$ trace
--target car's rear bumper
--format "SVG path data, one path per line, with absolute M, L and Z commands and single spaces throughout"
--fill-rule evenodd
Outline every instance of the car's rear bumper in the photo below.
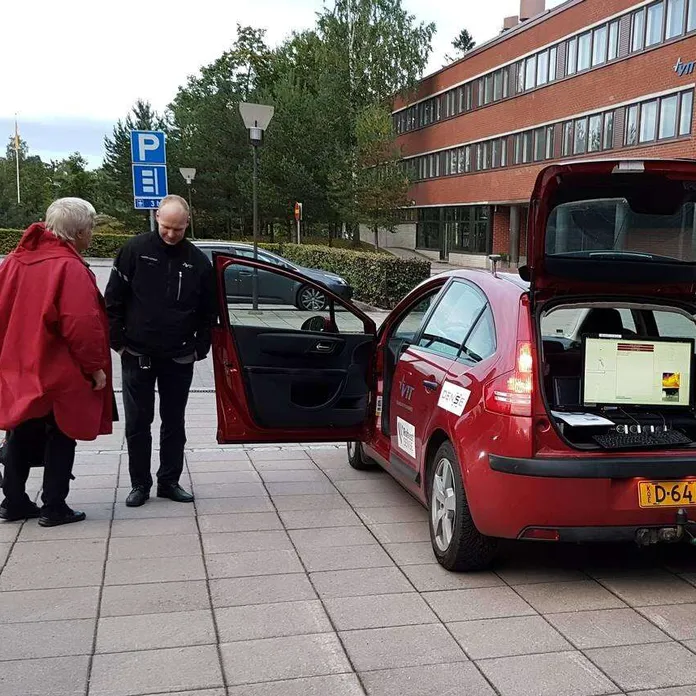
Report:
M 557 542 L 572 543 L 614 543 L 633 542 L 637 541 L 639 534 L 642 530 L 652 530 L 656 531 L 675 524 L 675 520 L 668 524 L 648 525 L 612 526 L 588 527 L 544 527 L 553 531 L 558 535 L 551 543 Z M 525 539 L 525 530 L 522 530 L 518 536 L 519 539 Z M 534 526 L 534 529 L 545 529 L 542 527 Z
M 522 476 L 552 478 L 597 479 L 614 479 L 675 477 L 696 476 L 696 454 L 682 457 L 653 455 L 638 457 L 576 458 L 515 458 L 489 454 L 489 464 L 491 469 L 497 472 Z

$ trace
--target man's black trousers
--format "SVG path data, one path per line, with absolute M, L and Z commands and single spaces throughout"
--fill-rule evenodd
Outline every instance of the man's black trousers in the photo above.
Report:
M 142 359 L 125 351 L 122 358 L 123 393 L 131 485 L 149 490 L 152 486 L 151 462 L 152 444 L 151 426 L 154 419 L 155 385 L 159 393 L 161 426 L 160 437 L 160 466 L 157 474 L 158 484 L 164 486 L 178 483 L 183 469 L 185 439 L 185 411 L 193 375 L 194 363 L 182 364 L 170 359 Z M 144 369 L 142 365 L 149 363 L 149 369 Z

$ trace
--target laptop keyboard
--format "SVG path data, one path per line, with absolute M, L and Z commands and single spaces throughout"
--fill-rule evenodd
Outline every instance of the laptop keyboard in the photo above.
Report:
M 662 448 L 672 446 L 681 446 L 691 444 L 692 440 L 680 432 L 675 430 L 670 430 L 651 433 L 622 434 L 614 432 L 602 434 L 594 435 L 593 438 L 599 445 L 606 449 L 623 449 L 646 448 L 657 447 Z

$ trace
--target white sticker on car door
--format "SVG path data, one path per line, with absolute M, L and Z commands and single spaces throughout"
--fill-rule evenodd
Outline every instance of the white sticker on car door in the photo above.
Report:
M 444 382 L 438 402 L 439 407 L 458 416 L 461 416 L 470 396 L 470 391 L 458 385 L 448 382 Z
M 416 457 L 415 438 L 415 426 L 399 417 L 397 417 L 397 443 L 399 448 L 414 458 Z

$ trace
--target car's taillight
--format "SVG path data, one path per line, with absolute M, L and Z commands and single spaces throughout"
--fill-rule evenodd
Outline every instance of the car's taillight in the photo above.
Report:
M 499 376 L 487 384 L 485 402 L 487 410 L 505 415 L 526 416 L 532 416 L 533 366 L 533 358 L 531 342 L 518 342 L 515 369 Z

